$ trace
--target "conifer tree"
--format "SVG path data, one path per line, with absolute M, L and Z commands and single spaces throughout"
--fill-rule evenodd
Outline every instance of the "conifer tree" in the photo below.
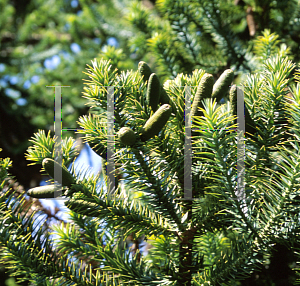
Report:
M 190 74 L 179 74 L 173 79 L 161 83 L 160 96 L 165 92 L 167 102 L 159 103 L 155 112 L 147 101 L 147 79 L 138 71 L 119 71 L 111 68 L 109 60 L 95 59 L 85 72 L 89 75 L 83 94 L 92 108 L 91 114 L 79 117 L 80 132 L 95 151 L 108 163 L 107 153 L 108 148 L 107 109 L 108 94 L 107 87 L 114 87 L 114 129 L 120 136 L 115 138 L 115 161 L 118 172 L 126 177 L 126 186 L 118 185 L 114 194 L 109 194 L 108 177 L 101 186 L 99 176 L 92 175 L 85 169 L 76 175 L 73 163 L 77 155 L 70 138 L 63 141 L 62 158 L 65 179 L 62 187 L 71 219 L 70 223 L 52 226 L 59 238 L 53 244 L 46 229 L 33 223 L 37 220 L 21 193 L 18 198 L 8 184 L 10 160 L 6 159 L 1 160 L 0 233 L 0 246 L 5 248 L 0 260 L 12 266 L 12 272 L 23 275 L 34 285 L 239 285 L 253 273 L 259 273 L 259 268 L 268 265 L 275 245 L 286 245 L 298 258 L 299 212 L 299 138 L 300 90 L 299 72 L 295 70 L 296 64 L 278 52 L 278 47 L 268 56 L 266 55 L 269 33 L 259 39 L 260 47 L 257 51 L 257 56 L 266 57 L 259 72 L 246 77 L 244 83 L 245 107 L 254 124 L 252 131 L 245 134 L 245 199 L 238 197 L 237 168 L 237 130 L 235 104 L 232 100 L 234 89 L 223 88 L 223 103 L 212 96 L 213 88 L 206 69 L 196 69 Z M 192 167 L 192 200 L 187 200 L 185 185 L 186 112 L 185 107 L 186 87 L 190 87 L 191 101 L 201 111 L 201 115 L 194 113 L 192 120 Z M 39 130 L 32 140 L 34 144 L 27 151 L 26 157 L 30 161 L 41 166 L 46 158 L 55 159 L 53 138 Z M 145 239 L 152 245 L 147 254 L 142 245 Z M 286 277 L 281 278 L 283 282 L 294 283 L 292 275 L 289 282 Z M 129 234 L 133 235 L 132 240 L 124 240 Z M 203 99 L 195 101 L 196 94 Z M 65 171 L 70 165 L 72 171 Z M 281 134 L 291 134 L 286 138 Z M 290 99 L 285 98 L 289 91 Z

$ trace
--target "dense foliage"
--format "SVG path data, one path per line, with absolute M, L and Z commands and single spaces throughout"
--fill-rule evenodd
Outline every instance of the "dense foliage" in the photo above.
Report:
M 119 285 L 126 283 L 137 285 L 292 285 L 296 277 L 294 269 L 298 255 L 298 174 L 299 70 L 299 36 L 300 10 L 298 1 L 161 1 L 148 1 L 55 1 L 26 1 L 21 5 L 11 1 L 2 1 L 0 33 L 1 40 L 0 67 L 1 119 L 0 123 L 2 157 L 13 157 L 13 170 L 9 159 L 1 160 L 1 195 L 0 242 L 2 262 L 19 266 L 12 268 L 25 285 L 75 285 Z M 28 146 L 26 157 L 34 166 L 35 186 L 41 177 L 37 175 L 44 158 L 53 158 L 54 139 L 51 135 L 53 116 L 53 90 L 44 87 L 49 84 L 71 85 L 67 93 L 63 92 L 63 127 L 82 128 L 75 136 L 83 136 L 96 153 L 107 163 L 107 86 L 114 86 L 115 105 L 116 159 L 116 197 L 107 196 L 104 163 L 102 175 L 91 177 L 87 169 L 77 173 L 72 167 L 70 175 L 77 182 L 72 186 L 63 186 L 63 195 L 70 199 L 66 204 L 70 209 L 71 221 L 65 223 L 43 208 L 39 200 L 24 196 L 25 192 L 7 173 L 9 166 L 28 190 L 33 178 L 25 169 L 25 162 L 20 159 Z M 246 136 L 245 178 L 246 206 L 236 197 L 236 160 L 237 136 L 230 128 L 236 127 L 233 87 L 228 94 L 232 78 L 234 83 L 244 90 L 245 100 Z M 184 201 L 184 160 L 186 121 L 186 98 L 189 85 L 192 104 L 193 126 L 200 129 L 192 131 L 193 153 L 192 163 L 193 201 Z M 71 167 L 78 155 L 78 151 L 74 146 L 75 133 L 63 131 L 63 167 Z M 151 66 L 147 77 L 137 65 L 141 59 Z M 92 64 L 86 70 L 85 88 L 81 81 L 83 67 L 93 58 Z M 27 193 L 50 194 L 54 189 L 44 187 Z M 52 229 L 59 238 L 53 246 L 48 229 Z M 48 226 L 50 217 L 58 220 L 58 226 Z M 114 36 L 120 49 L 109 46 Z M 86 99 L 91 108 L 87 114 Z M 78 95 L 83 89 L 83 99 Z
M 194 70 L 192 75 L 179 74 L 175 79 L 167 81 L 162 85 L 168 97 L 172 112 L 166 123 L 158 133 L 142 141 L 141 130 L 148 120 L 156 116 L 160 108 L 154 113 L 146 99 L 149 84 L 138 71 L 119 72 L 112 70 L 108 60 L 94 60 L 87 71 L 90 78 L 86 83 L 84 94 L 94 111 L 89 115 L 80 117 L 78 123 L 88 142 L 99 142 L 94 146 L 96 152 L 101 144 L 107 147 L 108 132 L 106 122 L 107 86 L 114 86 L 115 132 L 126 126 L 134 131 L 137 140 L 132 144 L 127 145 L 115 138 L 115 159 L 119 172 L 126 176 L 126 185 L 119 184 L 113 196 L 108 194 L 105 184 L 99 185 L 99 176 L 90 175 L 86 169 L 76 174 L 73 167 L 70 172 L 75 182 L 64 195 L 69 199 L 65 203 L 70 210 L 71 223 L 52 226 L 59 238 L 53 246 L 44 227 L 34 226 L 33 212 L 25 213 L 30 209 L 21 198 L 15 199 L 14 194 L 6 184 L 9 161 L 2 161 L 1 222 L 1 244 L 4 248 L 2 260 L 19 266 L 16 275 L 21 273 L 36 285 L 110 285 L 196 285 L 242 285 L 237 281 L 246 279 L 252 272 L 259 271 L 259 267 L 269 265 L 274 245 L 285 245 L 297 255 L 297 246 L 299 211 L 299 153 L 299 78 L 293 62 L 279 55 L 274 48 L 274 53 L 264 62 L 261 72 L 247 77 L 244 86 L 246 107 L 255 125 L 253 134 L 245 133 L 245 153 L 245 201 L 237 197 L 236 163 L 237 159 L 237 136 L 235 119 L 228 96 L 229 87 L 223 90 L 223 103 L 212 98 L 203 99 L 199 107 L 204 116 L 193 116 L 192 157 L 192 188 L 193 200 L 184 200 L 185 87 L 190 86 L 192 106 L 200 85 L 211 82 L 204 80 L 205 70 Z M 27 159 L 40 165 L 45 158 L 54 158 L 53 139 L 40 132 L 35 135 L 34 145 L 27 150 Z M 69 167 L 77 156 L 70 138 L 64 143 L 63 156 L 63 166 Z M 261 49 L 257 56 L 265 57 L 268 34 L 260 40 Z M 288 102 L 286 96 L 289 91 L 292 95 Z

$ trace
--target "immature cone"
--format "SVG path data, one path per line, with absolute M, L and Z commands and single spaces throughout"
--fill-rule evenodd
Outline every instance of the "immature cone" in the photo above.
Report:
M 64 167 L 62 166 L 52 159 L 48 158 L 45 158 L 42 163 L 43 166 L 47 173 L 54 179 L 54 167 L 59 168 L 61 168 L 62 172 L 62 182 L 60 181 L 57 182 L 61 184 L 61 185 L 71 187 L 71 185 L 75 183 L 75 181 L 73 177 L 69 171 Z M 55 178 L 56 180 L 58 179 L 56 178 Z
M 119 130 L 118 135 L 118 137 L 122 143 L 129 146 L 134 144 L 136 140 L 136 136 L 133 130 L 132 130 L 128 127 L 123 127 Z
M 31 197 L 36 198 L 54 198 L 54 195 L 55 191 L 60 191 L 64 189 L 55 185 L 44 185 L 46 186 L 41 186 L 33 188 L 28 190 L 27 194 Z
M 142 61 L 140 61 L 138 66 L 138 70 L 141 75 L 142 77 L 143 75 L 143 78 L 144 82 L 148 80 L 149 80 L 150 75 L 152 74 L 152 70 L 151 69 L 146 62 Z
M 138 70 L 141 76 L 143 76 L 143 78 L 144 82 L 149 81 L 150 75 L 153 73 L 151 69 L 146 62 L 142 61 L 140 61 L 138 66 Z M 171 104 L 170 101 L 170 99 L 167 93 L 164 89 L 162 84 L 159 81 L 160 87 L 160 91 L 158 95 L 158 102 L 163 105 L 164 104 Z M 175 112 L 175 110 L 173 107 L 173 111 Z M 158 81 L 160 80 L 157 77 Z M 149 105 L 149 100 L 148 103 Z
M 162 129 L 167 122 L 171 114 L 171 106 L 168 104 L 164 104 L 150 117 L 144 126 L 141 131 L 141 135 L 140 137 L 142 141 L 146 141 L 158 134 Z
M 193 120 L 194 115 L 195 116 L 202 116 L 202 111 L 198 108 L 203 108 L 202 100 L 205 98 L 209 98 L 211 97 L 214 81 L 213 77 L 211 74 L 205 73 L 207 74 L 204 74 L 200 81 L 196 94 L 193 101 L 191 112 L 191 119 Z
M 231 86 L 229 94 L 230 107 L 230 111 L 231 115 L 233 115 L 237 116 L 237 87 L 238 86 L 235 85 Z
M 149 104 L 154 112 L 157 110 L 157 106 L 159 102 L 160 95 L 161 89 L 161 85 L 158 76 L 154 73 L 152 73 L 149 78 L 148 82 L 146 99 L 148 104 Z
M 215 98 L 218 103 L 226 94 L 227 93 L 232 82 L 234 77 L 234 72 L 230 69 L 226 69 L 228 70 L 225 70 L 213 86 L 212 96 L 213 100 Z

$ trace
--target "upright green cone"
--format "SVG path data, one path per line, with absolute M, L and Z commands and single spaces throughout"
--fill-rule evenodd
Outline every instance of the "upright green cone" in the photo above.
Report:
M 171 114 L 171 106 L 168 104 L 164 104 L 150 117 L 142 129 L 140 137 L 143 142 L 145 142 L 159 133 L 167 122 Z
M 191 112 L 191 119 L 193 120 L 194 115 L 195 116 L 200 116 L 203 114 L 199 108 L 203 108 L 202 100 L 205 98 L 210 98 L 212 93 L 214 82 L 213 76 L 211 74 L 205 73 L 207 74 L 204 74 L 200 81 L 196 94 L 193 101 Z
M 225 96 L 229 89 L 229 85 L 230 86 L 232 82 L 234 77 L 234 73 L 231 69 L 226 69 L 215 83 L 213 87 L 212 96 L 213 99 L 216 99 L 217 103 Z
M 141 76 L 143 76 L 143 78 L 144 82 L 149 81 L 149 79 L 152 73 L 153 73 L 151 69 L 146 62 L 142 61 L 140 61 L 138 66 L 138 70 Z M 160 104 L 169 104 L 173 105 L 170 103 L 170 99 L 167 93 L 164 89 L 157 76 L 158 82 L 159 80 L 160 90 L 158 95 L 158 99 Z
M 237 116 L 237 87 L 238 86 L 234 85 L 232 86 L 231 86 L 229 94 L 230 108 L 230 114 L 234 116 Z M 235 122 L 236 124 L 236 119 Z
M 143 75 L 143 78 L 144 82 L 148 81 L 151 74 L 153 73 L 151 69 L 146 62 L 142 61 L 140 61 L 138 66 L 138 70 L 141 75 L 142 77 Z
M 159 102 L 160 95 L 161 89 L 161 85 L 157 75 L 154 73 L 152 73 L 149 78 L 148 83 L 146 99 L 147 103 L 149 104 L 153 111 L 154 113 L 157 109 L 157 106 Z
M 64 186 L 71 187 L 71 185 L 75 183 L 75 181 L 73 177 L 69 171 L 64 167 L 62 166 L 52 159 L 48 158 L 45 158 L 42 163 L 43 166 L 47 173 L 53 178 L 54 178 L 54 167 L 61 168 L 62 170 L 62 182 L 59 181 L 57 182 Z

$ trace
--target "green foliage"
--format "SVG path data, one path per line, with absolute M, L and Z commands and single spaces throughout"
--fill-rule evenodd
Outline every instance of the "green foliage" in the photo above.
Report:
M 286 57 L 290 55 L 290 48 L 285 45 L 287 44 L 281 44 L 279 48 L 279 45 L 280 41 L 278 40 L 279 36 L 275 33 L 271 33 L 270 30 L 267 29 L 262 32 L 262 36 L 258 36 L 254 41 L 254 53 L 256 54 L 260 61 L 262 63 L 270 57 L 271 55 L 278 54 L 282 57 Z
M 36 166 L 27 167 L 24 153 L 31 144 L 28 139 L 40 129 L 44 129 L 47 135 L 49 130 L 53 132 L 54 105 L 54 88 L 48 86 L 70 86 L 61 88 L 62 100 L 62 138 L 74 137 L 74 131 L 77 127 L 76 121 L 80 115 L 86 114 L 88 109 L 85 105 L 85 99 L 80 96 L 82 89 L 82 71 L 87 63 L 94 58 L 101 58 L 110 59 L 113 67 L 122 70 L 136 68 L 139 59 L 134 52 L 130 51 L 127 43 L 133 32 L 132 28 L 124 18 L 127 4 L 122 0 L 114 1 L 85 1 L 57 0 L 54 5 L 52 0 L 41 1 L 35 0 L 19 2 L 0 0 L 0 40 L 1 44 L 0 61 L 0 112 L 1 130 L 0 145 L 3 149 L 3 155 L 12 158 L 15 163 L 11 171 L 24 188 L 30 188 L 34 184 L 38 184 L 41 177 Z
M 116 140 L 114 158 L 120 167 L 120 174 L 126 175 L 126 189 L 119 186 L 113 196 L 106 191 L 107 177 L 100 186 L 100 175 L 90 175 L 88 170 L 83 170 L 77 175 L 71 172 L 77 184 L 72 186 L 65 205 L 69 208 L 71 223 L 52 227 L 58 237 L 55 248 L 51 243 L 48 234 L 42 227 L 34 224 L 33 213 L 27 216 L 22 195 L 15 200 L 10 186 L 6 186 L 7 172 L 1 172 L 0 213 L 0 242 L 5 250 L 1 255 L 4 262 L 13 264 L 17 274 L 22 273 L 26 279 L 37 285 L 57 284 L 104 285 L 237 285 L 268 264 L 275 245 L 285 245 L 293 250 L 298 260 L 299 217 L 300 131 L 300 100 L 299 73 L 294 73 L 296 65 L 286 57 L 274 53 L 275 48 L 260 68 L 264 71 L 246 77 L 243 81 L 246 107 L 249 112 L 248 116 L 254 123 L 255 134 L 245 133 L 245 192 L 240 197 L 237 165 L 236 113 L 233 100 L 237 98 L 236 85 L 230 89 L 230 101 L 222 103 L 211 97 L 213 86 L 212 76 L 207 76 L 207 70 L 197 69 L 189 73 L 181 73 L 164 82 L 163 87 L 170 99 L 170 105 L 162 105 L 153 115 L 145 98 L 147 86 L 138 70 L 118 73 L 106 59 L 94 60 L 87 70 L 88 79 L 83 94 L 91 107 L 92 114 L 79 117 L 78 123 L 82 128 L 77 131 L 103 153 L 107 140 L 107 111 L 108 95 L 114 96 L 115 118 L 115 129 L 117 133 L 125 127 L 130 128 L 136 135 L 142 128 L 146 129 L 145 137 L 138 138 L 133 146 L 127 146 Z M 53 158 L 54 139 L 39 132 L 33 140 L 35 146 L 28 149 L 27 159 L 40 164 L 46 158 Z M 202 115 L 194 115 L 192 126 L 197 131 L 192 137 L 192 150 L 186 150 L 185 131 L 185 93 L 190 86 L 192 106 L 197 106 Z M 186 199 L 186 151 L 191 151 L 191 188 L 193 200 Z M 74 162 L 75 156 L 65 154 L 66 150 L 72 151 L 71 144 L 66 139 L 62 155 L 64 167 Z M 146 239 L 152 244 L 148 255 L 142 256 L 142 246 Z M 160 1 L 169 4 L 171 9 L 180 8 L 178 2 Z M 269 41 L 264 41 L 267 35 L 261 39 L 261 51 L 265 51 Z M 0 161 L 1 166 L 6 170 L 10 161 Z M 288 91 L 292 94 L 290 102 L 286 98 Z M 213 9 L 216 2 L 204 9 Z M 149 19 L 144 19 L 145 30 Z M 224 100 L 227 90 L 221 93 Z M 201 97 L 204 87 L 206 96 Z M 299 273 L 298 264 L 294 272 Z
M 158 103 L 159 103 L 160 98 L 161 86 L 160 82 L 156 74 L 154 73 L 152 73 L 149 78 L 148 82 L 146 99 L 153 112 L 156 112 Z
M 261 3 L 253 1 L 221 1 L 217 0 L 209 1 L 205 0 L 197 1 L 181 1 L 159 0 L 152 9 L 148 9 L 139 1 L 131 1 L 130 13 L 126 18 L 137 30 L 129 42 L 132 49 L 137 51 L 147 62 L 154 55 L 156 68 L 152 70 L 159 76 L 175 78 L 178 73 L 190 74 L 193 70 L 203 68 L 209 73 L 219 76 L 222 71 L 229 68 L 235 71 L 236 75 L 248 72 L 255 71 L 258 65 L 255 60 L 256 45 L 255 36 L 265 35 L 270 29 L 277 34 L 282 43 L 278 49 L 283 57 L 290 52 L 295 58 L 295 62 L 299 61 L 299 37 L 300 27 L 299 23 L 300 9 L 299 2 L 295 0 L 289 1 L 265 1 Z M 273 35 L 268 40 L 272 47 Z M 265 49 L 270 52 L 269 48 L 266 44 Z
M 98 116 L 89 114 L 91 115 L 87 116 L 84 116 L 80 118 L 78 123 L 82 130 L 78 131 L 85 135 L 84 140 L 85 143 L 88 143 L 91 148 L 100 156 L 104 159 L 106 160 L 107 158 L 107 147 L 105 137 L 106 139 L 107 134 L 102 131 L 100 131 L 104 129 L 104 124 L 103 120 L 101 121 Z
M 167 122 L 171 114 L 171 106 L 166 104 L 160 107 L 147 121 L 140 132 L 140 136 L 142 141 L 146 141 L 158 134 L 160 132 Z
M 37 128 L 49 129 L 53 123 L 53 89 L 45 88 L 45 86 L 56 85 L 68 85 L 72 87 L 62 89 L 63 100 L 62 102 L 63 128 L 76 128 L 74 124 L 79 115 L 85 112 L 84 100 L 78 97 L 78 90 L 82 89 L 81 79 L 82 75 L 82 66 L 95 57 L 99 55 L 111 58 L 114 64 L 118 62 L 123 62 L 123 66 L 117 67 L 127 69 L 133 67 L 133 59 L 130 59 L 130 53 L 126 45 L 127 39 L 131 32 L 123 17 L 122 5 L 121 1 L 112 2 L 106 1 L 91 3 L 87 1 L 80 1 L 76 7 L 72 6 L 70 1 L 56 1 L 55 5 L 50 1 L 39 2 L 35 1 L 25 2 L 17 5 L 11 2 L 1 1 L 6 9 L 1 9 L 1 17 L 6 23 L 1 25 L 0 34 L 2 44 L 2 52 L 0 60 L 5 66 L 5 75 L 19 77 L 18 83 L 7 86 L 18 92 L 18 96 L 9 107 L 13 109 L 22 109 L 31 124 Z M 54 70 L 43 64 L 54 56 L 61 61 Z M 118 41 L 119 48 L 111 47 L 108 43 L 109 37 L 115 37 Z M 15 104 L 17 98 L 26 98 L 28 102 L 23 108 Z M 80 51 L 74 51 L 70 48 L 75 43 L 79 45 Z M 22 86 L 27 80 L 32 85 L 29 90 Z M 39 81 L 35 83 L 32 76 L 39 76 Z M 127 56 L 130 60 L 126 62 L 121 59 Z M 114 21 L 117 16 L 119 21 Z
M 35 162 L 28 165 L 42 164 L 43 158 L 50 158 L 55 159 L 55 147 L 54 149 L 55 143 L 55 139 L 51 137 L 50 130 L 46 136 L 44 130 L 39 130 L 30 140 L 34 145 L 29 147 L 25 156 L 27 160 L 33 161 Z M 78 152 L 74 146 L 75 140 L 70 137 L 62 140 L 62 161 L 64 165 L 68 167 L 73 159 L 78 156 Z
M 31 197 L 36 198 L 55 198 L 54 193 L 62 190 L 62 188 L 57 186 L 58 185 L 45 185 L 47 186 L 42 186 L 33 188 L 28 190 L 27 194 Z
M 5 180 L 8 176 L 8 170 L 12 165 L 12 161 L 8 158 L 2 159 L 4 158 L 0 158 L 0 177 L 2 181 Z M 2 150 L 2 148 L 0 148 L 0 153 Z

